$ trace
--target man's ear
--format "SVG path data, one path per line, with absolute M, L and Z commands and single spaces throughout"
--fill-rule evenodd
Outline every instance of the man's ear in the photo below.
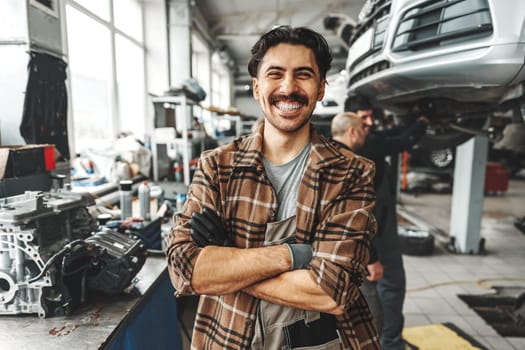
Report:
M 324 97 L 326 84 L 326 80 L 324 80 L 320 83 L 320 87 L 318 92 L 317 101 L 322 101 L 322 100 Z
M 355 128 L 351 127 L 350 126 L 347 130 L 347 134 L 350 138 L 352 141 L 355 137 L 356 132 Z
M 253 97 L 257 100 L 259 100 L 259 88 L 257 78 L 253 78 L 252 80 L 253 88 Z

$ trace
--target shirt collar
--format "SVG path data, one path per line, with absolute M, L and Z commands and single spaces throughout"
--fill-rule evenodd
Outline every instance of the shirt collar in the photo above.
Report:
M 263 122 L 253 134 L 237 140 L 237 153 L 233 164 L 235 168 L 244 168 L 246 167 L 255 168 L 261 171 L 264 167 L 263 163 L 262 146 L 264 122 Z M 319 169 L 332 166 L 335 164 L 345 161 L 345 156 L 339 150 L 339 146 L 329 141 L 317 131 L 317 129 L 311 124 L 311 142 L 312 144 L 310 152 L 311 163 L 315 169 Z

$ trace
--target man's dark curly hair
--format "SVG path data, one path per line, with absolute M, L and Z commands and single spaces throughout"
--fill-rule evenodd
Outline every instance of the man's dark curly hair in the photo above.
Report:
M 327 71 L 331 68 L 332 56 L 327 42 L 323 36 L 313 30 L 303 27 L 293 28 L 289 26 L 279 26 L 262 35 L 260 39 L 254 45 L 251 50 L 252 55 L 248 64 L 248 70 L 251 76 L 256 78 L 258 69 L 260 63 L 269 48 L 282 43 L 305 46 L 313 51 L 320 73 L 321 81 L 325 80 Z
M 373 106 L 367 98 L 361 95 L 351 95 L 350 97 L 349 95 L 345 101 L 344 108 L 345 113 L 346 112 L 351 112 L 355 113 L 359 110 L 368 110 L 373 109 Z

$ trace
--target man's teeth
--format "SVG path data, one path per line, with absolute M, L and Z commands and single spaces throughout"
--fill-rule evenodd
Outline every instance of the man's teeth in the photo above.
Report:
M 302 104 L 298 103 L 292 103 L 282 102 L 283 101 L 276 103 L 277 108 L 283 111 L 289 111 L 296 110 L 300 108 Z

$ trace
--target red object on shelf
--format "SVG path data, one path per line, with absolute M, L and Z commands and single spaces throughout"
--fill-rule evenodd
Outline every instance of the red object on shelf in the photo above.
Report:
M 26 176 L 39 174 L 47 172 L 56 168 L 56 163 L 54 151 L 54 145 L 46 144 L 32 144 L 28 145 L 9 145 L 0 147 L 0 179 L 9 178 L 16 178 Z
M 45 170 L 48 171 L 55 170 L 56 168 L 55 147 L 54 145 L 47 145 L 49 146 L 45 146 L 44 150 Z
M 505 169 L 501 163 L 495 162 L 488 162 L 486 166 L 485 185 L 484 189 L 485 193 L 502 193 L 507 192 L 508 188 L 509 178 L 509 172 Z

